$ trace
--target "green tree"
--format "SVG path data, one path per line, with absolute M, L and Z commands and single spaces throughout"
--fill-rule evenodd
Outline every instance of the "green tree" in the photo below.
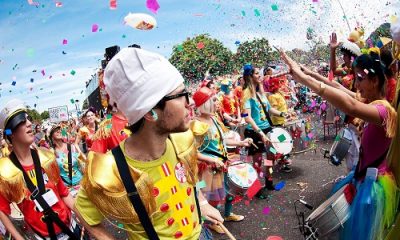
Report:
M 201 81 L 205 76 L 206 72 L 215 76 L 219 76 L 232 73 L 234 66 L 232 60 L 233 53 L 219 41 L 210 37 L 208 34 L 203 34 L 193 38 L 189 38 L 181 44 L 174 46 L 170 61 L 181 73 L 186 81 L 193 82 Z
M 44 111 L 40 114 L 42 119 L 44 120 L 49 118 L 49 112 L 46 110 Z
M 42 117 L 41 116 L 37 111 L 38 110 L 34 109 L 27 108 L 27 112 L 30 117 L 32 118 L 33 122 L 37 123 L 42 121 Z
M 254 65 L 254 66 L 263 67 L 269 62 L 273 61 L 277 61 L 279 58 L 279 52 L 273 51 L 269 44 L 268 40 L 264 38 L 259 39 L 255 39 L 251 41 L 246 41 L 240 44 L 235 55 L 234 54 L 234 59 L 235 65 L 237 69 L 241 69 L 245 64 L 250 63 Z

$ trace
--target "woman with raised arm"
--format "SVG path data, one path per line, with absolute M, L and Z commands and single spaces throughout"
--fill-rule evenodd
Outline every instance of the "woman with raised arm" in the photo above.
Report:
M 342 91 L 327 85 L 304 73 L 299 65 L 289 57 L 281 50 L 281 56 L 289 67 L 294 79 L 310 88 L 319 95 L 350 116 L 356 117 L 364 121 L 362 131 L 360 151 L 360 159 L 354 172 L 350 172 L 355 176 L 346 178 L 348 182 L 343 182 L 342 185 L 349 182 L 357 188 L 357 192 L 352 203 L 350 217 L 341 233 L 341 239 L 382 239 L 384 232 L 392 225 L 398 204 L 397 187 L 392 171 L 388 168 L 386 157 L 391 141 L 395 134 L 397 123 L 397 114 L 393 108 L 385 99 L 384 87 L 386 79 L 384 73 L 384 67 L 376 53 L 365 54 L 358 57 L 353 64 L 356 78 L 355 86 L 365 100 L 365 103 L 357 100 Z M 376 179 L 367 174 L 367 168 L 376 168 L 378 172 Z

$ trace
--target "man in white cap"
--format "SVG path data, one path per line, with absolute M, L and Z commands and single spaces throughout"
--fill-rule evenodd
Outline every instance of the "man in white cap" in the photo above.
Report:
M 35 232 L 35 239 L 79 239 L 79 235 L 74 233 L 76 226 L 76 222 L 71 220 L 71 210 L 73 207 L 73 199 L 68 190 L 63 183 L 61 179 L 59 169 L 53 152 L 46 149 L 34 149 L 30 147 L 34 142 L 34 134 L 32 130 L 32 123 L 22 102 L 16 99 L 8 102 L 0 112 L 0 128 L 4 130 L 7 141 L 13 145 L 11 153 L 6 157 L 0 158 L 0 220 L 13 239 L 24 239 L 22 235 L 15 227 L 8 217 L 11 214 L 10 203 L 16 203 L 24 216 L 24 222 Z
M 101 224 L 104 219 L 115 220 L 122 224 L 130 239 L 198 239 L 201 231 L 201 216 L 213 222 L 223 222 L 223 218 L 215 208 L 211 207 L 200 193 L 197 198 L 196 184 L 197 180 L 197 154 L 193 135 L 189 128 L 189 94 L 185 89 L 182 76 L 163 56 L 140 49 L 127 48 L 121 50 L 109 63 L 105 71 L 104 82 L 112 104 L 122 111 L 127 118 L 132 135 L 107 154 L 90 152 L 88 156 L 87 173 L 82 182 L 75 206 L 84 225 L 97 239 L 112 239 L 111 235 Z

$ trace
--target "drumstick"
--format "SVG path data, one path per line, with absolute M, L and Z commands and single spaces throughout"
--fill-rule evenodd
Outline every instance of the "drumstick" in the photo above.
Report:
M 260 149 L 256 146 L 258 145 L 256 145 L 252 142 L 251 143 L 256 149 Z
M 236 240 L 236 239 L 229 231 L 221 222 L 217 222 L 217 225 L 219 225 L 230 239 L 231 240 Z

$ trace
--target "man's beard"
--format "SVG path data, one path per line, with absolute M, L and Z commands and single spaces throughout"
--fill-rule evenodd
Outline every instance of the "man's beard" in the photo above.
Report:
M 171 116 L 174 114 L 170 114 L 166 113 L 162 118 L 160 118 L 156 128 L 157 128 L 157 133 L 161 135 L 167 134 L 174 133 L 184 132 L 188 130 L 188 126 L 185 124 L 183 119 L 176 120 L 175 122 L 172 122 L 168 119 L 172 119 L 175 117 Z

